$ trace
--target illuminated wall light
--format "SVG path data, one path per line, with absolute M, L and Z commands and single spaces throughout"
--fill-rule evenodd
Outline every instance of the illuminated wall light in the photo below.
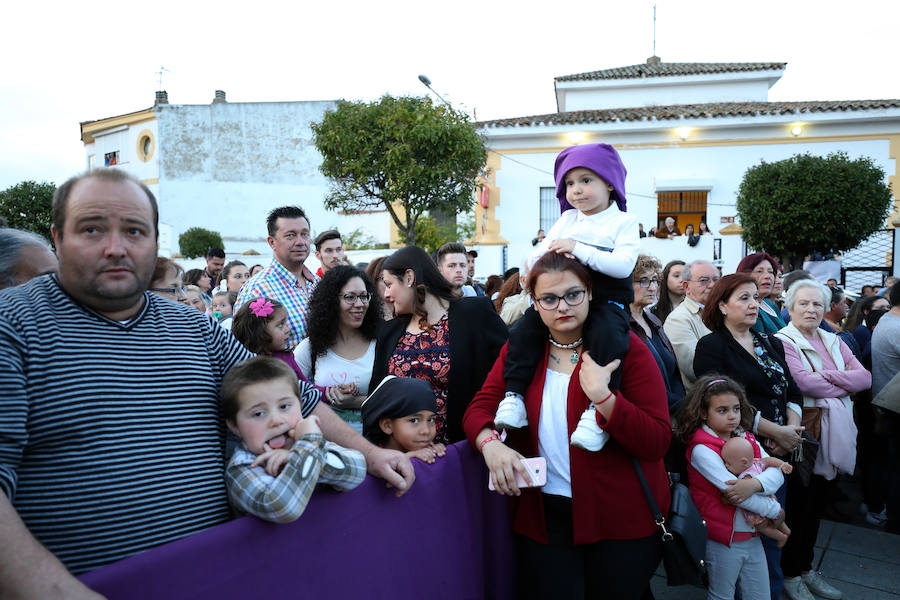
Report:
M 794 125 L 791 130 L 791 134 L 795 137 L 797 137 L 801 135 L 803 131 L 802 127 L 798 125 Z
M 682 127 L 675 130 L 679 138 L 683 141 L 687 140 L 692 129 L 686 127 Z
M 579 144 L 585 139 L 586 135 L 584 132 L 579 132 L 567 132 L 566 136 L 568 140 L 571 144 Z

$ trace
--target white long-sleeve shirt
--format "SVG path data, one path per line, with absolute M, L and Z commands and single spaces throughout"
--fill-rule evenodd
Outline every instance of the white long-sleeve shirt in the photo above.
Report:
M 767 468 L 759 475 L 755 477 L 763 486 L 763 491 L 751 495 L 737 506 L 767 518 L 777 518 L 782 508 L 776 499 L 769 497 L 783 485 L 784 479 L 782 472 L 775 468 Z M 693 467 L 711 483 L 719 489 L 724 491 L 728 486 L 724 481 L 737 480 L 737 476 L 728 471 L 720 455 L 710 448 L 702 444 L 697 444 L 692 451 L 690 462 Z M 735 514 L 734 531 L 752 531 L 755 529 L 745 520 L 742 511 L 737 510 Z M 761 460 L 769 456 L 760 445 Z M 717 435 L 704 424 L 704 430 L 713 435 Z
M 608 208 L 598 214 L 586 215 L 575 209 L 566 210 L 549 231 L 544 239 L 531 254 L 526 262 L 526 270 L 530 270 L 533 265 L 549 248 L 551 241 L 562 239 L 571 239 L 576 242 L 573 254 L 578 260 L 593 270 L 614 278 L 623 278 L 632 274 L 640 249 L 640 240 L 637 222 L 633 216 L 620 210 L 614 201 Z

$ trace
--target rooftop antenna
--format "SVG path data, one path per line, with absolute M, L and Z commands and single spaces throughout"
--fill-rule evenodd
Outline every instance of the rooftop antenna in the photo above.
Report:
M 158 76 L 158 90 L 161 91 L 163 90 L 162 81 L 164 71 L 165 72 L 171 73 L 172 71 L 168 69 L 163 66 L 160 66 L 160 71 L 155 72 Z
M 652 56 L 656 56 L 656 10 L 657 6 L 654 2 L 653 9 L 653 49 Z

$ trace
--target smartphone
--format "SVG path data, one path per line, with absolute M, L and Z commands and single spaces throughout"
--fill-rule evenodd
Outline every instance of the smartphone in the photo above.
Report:
M 530 477 L 532 482 L 531 484 L 526 483 L 525 479 L 519 471 L 515 471 L 515 477 L 516 483 L 519 488 L 539 487 L 546 485 L 546 458 L 540 457 L 525 458 L 520 461 L 524 466 Z M 493 482 L 489 474 L 489 490 L 494 491 L 495 489 Z

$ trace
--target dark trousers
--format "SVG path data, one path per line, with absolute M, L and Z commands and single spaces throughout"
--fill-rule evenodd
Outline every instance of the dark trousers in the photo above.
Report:
M 534 377 L 535 369 L 543 353 L 549 335 L 549 331 L 534 308 L 530 307 L 510 330 L 509 340 L 504 372 L 507 389 L 523 396 L 528 385 Z M 630 330 L 627 309 L 612 303 L 595 301 L 591 302 L 590 313 L 583 327 L 584 349 L 590 351 L 592 359 L 600 365 L 604 365 L 615 359 L 623 359 L 629 345 Z M 621 382 L 621 365 L 613 374 L 609 388 L 617 391 Z
M 867 391 L 858 395 L 854 405 L 855 419 L 858 427 L 857 450 L 857 466 L 860 476 L 863 495 L 863 499 L 871 512 L 880 513 L 884 507 L 889 455 L 888 438 L 883 432 L 877 431 L 875 410 L 871 402 L 871 392 Z
M 761 536 L 761 540 L 765 554 L 769 572 L 770 590 L 772 600 L 780 600 L 785 576 L 782 571 L 781 565 L 782 557 L 782 548 L 779 548 L 775 540 L 766 536 Z M 774 495 L 783 508 L 786 506 L 786 499 L 790 494 L 787 484 L 783 484 Z
M 781 565 L 785 577 L 795 577 L 811 570 L 814 558 L 814 548 L 825 503 L 827 499 L 829 488 L 834 482 L 829 482 L 819 475 L 811 475 L 809 486 L 805 487 L 797 476 L 788 476 L 788 487 L 789 509 L 786 513 L 786 522 L 791 531 L 789 538 L 782 552 Z
M 593 544 L 574 546 L 571 499 L 558 496 L 544 495 L 544 511 L 550 544 L 541 544 L 523 536 L 517 535 L 519 598 L 534 600 L 552 599 L 569 600 L 597 599 L 640 600 L 649 589 L 649 582 L 661 558 L 661 536 L 655 533 L 649 537 L 629 540 L 604 540 Z

